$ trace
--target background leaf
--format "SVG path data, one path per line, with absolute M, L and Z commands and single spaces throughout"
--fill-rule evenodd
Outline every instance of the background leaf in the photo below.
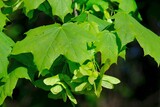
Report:
M 55 15 L 59 16 L 62 20 L 63 21 L 65 16 L 69 13 L 72 13 L 72 7 L 71 9 L 72 1 L 73 0 L 48 0 L 48 1 L 50 4 L 52 8 L 52 14 Z
M 0 3 L 0 8 L 3 7 L 3 1 L 1 0 Z
M 26 13 L 27 13 L 31 10 L 38 8 L 40 4 L 41 4 L 46 0 L 35 0 L 31 2 L 30 0 L 23 0 L 25 8 L 26 8 Z
M 9 63 L 8 58 L 7 58 L 11 52 L 12 48 L 11 48 L 14 44 L 14 42 L 2 32 L 0 32 L 0 78 L 7 76 L 7 67 Z
M 119 8 L 126 12 L 126 13 L 135 12 L 137 8 L 137 6 L 135 0 L 126 0 L 128 1 L 124 0 L 112 0 L 114 1 L 118 1 L 119 3 Z
M 4 14 L 3 15 L 0 9 L 0 30 L 1 32 L 3 28 L 6 23 L 6 19 L 7 19 Z
M 4 101 L 4 99 L 8 96 L 10 96 L 11 98 L 13 91 L 13 90 L 15 87 L 19 78 L 23 78 L 31 80 L 30 79 L 30 78 L 28 74 L 28 70 L 27 69 L 23 67 L 20 67 L 16 69 L 9 74 L 8 77 L 2 79 L 2 82 L 6 83 L 5 84 L 0 86 L 0 106 Z

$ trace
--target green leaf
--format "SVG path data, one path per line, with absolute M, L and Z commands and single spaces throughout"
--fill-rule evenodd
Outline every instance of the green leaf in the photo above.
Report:
M 35 0 L 31 2 L 30 0 L 23 0 L 24 4 L 24 6 L 26 9 L 26 13 L 27 13 L 31 10 L 38 8 L 40 4 L 41 4 L 46 0 Z
M 96 48 L 97 53 L 99 50 L 101 53 L 101 58 L 102 56 L 101 60 L 102 58 L 102 63 L 105 63 L 107 59 L 109 59 L 111 63 L 112 65 L 112 63 L 116 63 L 117 62 L 118 52 L 118 47 L 116 41 L 116 36 L 112 33 L 108 32 L 110 31 L 105 30 L 105 31 L 99 33 L 98 36 L 98 40 L 95 42 Z
M 126 49 L 123 49 L 125 50 L 121 50 L 119 53 L 119 56 L 124 59 L 126 59 Z
M 128 13 L 133 12 L 135 12 L 137 8 L 137 6 L 135 0 L 131 0 L 125 1 L 127 0 L 121 0 L 119 7 L 121 9 Z
M 112 76 L 104 75 L 103 76 L 102 81 L 107 81 L 111 83 L 112 84 L 116 84 L 120 83 L 120 80 Z
M 12 92 L 16 85 L 18 79 L 20 78 L 24 78 L 30 80 L 30 77 L 29 77 L 27 68 L 21 67 L 20 67 L 16 69 L 10 73 L 8 78 L 7 79 L 5 86 L 4 85 L 5 93 L 9 96 L 13 95 L 12 94 Z
M 38 10 L 45 12 L 45 14 L 50 15 L 48 16 L 52 17 L 52 9 L 49 3 L 47 2 L 49 1 L 46 1 L 42 3 L 38 8 Z
M 3 28 L 6 23 L 6 19 L 7 19 L 4 14 L 3 15 L 0 9 L 0 32 L 1 32 Z
M 125 44 L 130 42 L 135 38 L 136 38 L 142 48 L 143 48 L 144 52 L 145 55 L 149 55 L 153 57 L 158 64 L 160 64 L 160 56 L 159 58 L 160 49 L 159 44 L 160 46 L 160 38 L 154 33 L 148 29 L 144 27 L 132 17 L 129 15 L 123 12 L 120 12 L 118 13 L 114 16 L 116 21 L 115 22 L 115 27 L 121 40 L 123 45 L 125 45 Z
M 110 1 L 115 1 L 119 3 L 119 8 L 126 12 L 126 13 L 135 12 L 137 8 L 137 6 L 135 0 L 126 0 L 128 1 L 124 0 L 112 0 Z
M 57 94 L 61 92 L 63 89 L 64 88 L 60 85 L 57 85 L 53 86 L 50 90 L 53 94 Z
M 72 21 L 81 22 L 83 22 L 88 21 L 85 23 L 89 22 L 91 24 L 92 22 L 92 27 L 94 22 L 94 27 L 96 25 L 97 27 L 97 24 L 100 31 L 101 31 L 105 29 L 107 27 L 111 25 L 111 23 L 110 23 L 105 20 L 103 20 L 91 14 L 87 13 L 83 12 L 85 13 L 82 13 L 78 16 L 72 19 Z M 83 23 L 82 24 L 83 26 Z
M 18 80 L 18 78 L 17 78 L 12 74 L 10 74 L 6 81 L 6 83 L 0 87 L 0 105 L 3 104 L 4 101 L 7 96 L 11 96 L 14 88 L 15 88 L 16 84 Z
M 96 36 L 99 32 L 99 28 L 97 27 L 99 27 L 97 23 L 93 22 L 85 22 L 78 25 L 91 33 Z
M 2 0 L 0 0 L 0 8 L 4 7 L 2 6 L 4 5 Z
M 44 80 L 43 82 L 47 85 L 54 85 L 58 82 L 60 81 L 59 75 L 55 75 L 57 76 L 53 76 L 45 79 Z
M 13 90 L 15 87 L 19 78 L 25 78 L 30 80 L 30 78 L 28 74 L 28 70 L 27 69 L 23 67 L 20 67 L 16 69 L 9 74 L 8 77 L 1 79 L 3 80 L 1 81 L 6 83 L 0 87 L 0 106 L 2 104 L 7 96 L 12 96 Z
M 134 28 L 135 24 L 132 22 L 130 22 L 129 17 L 129 15 L 127 14 L 121 14 L 121 12 L 118 12 L 118 13 L 114 15 L 115 21 L 115 26 L 116 32 L 117 32 L 119 37 L 121 41 L 121 47 L 125 46 L 126 44 L 134 40 L 135 36 L 134 38 L 135 33 Z
M 13 54 L 18 54 L 22 53 L 31 52 L 32 53 L 34 57 L 34 61 L 41 73 L 43 69 L 48 69 L 50 68 L 52 64 L 58 56 L 63 55 L 70 60 L 74 62 L 77 62 L 82 64 L 85 60 L 90 59 L 91 59 L 92 55 L 90 51 L 87 50 L 87 42 L 90 42 L 95 40 L 95 37 L 88 32 L 81 28 L 76 24 L 71 23 L 67 23 L 63 25 L 56 24 L 39 27 L 31 30 L 26 33 L 27 35 L 27 37 L 23 40 L 19 42 L 17 42 L 13 49 L 12 55 Z
M 112 24 L 108 22 L 97 17 L 91 14 L 88 14 L 88 21 L 91 22 L 97 23 L 100 31 L 104 30 L 106 27 L 111 25 Z
M 93 6 L 97 5 L 95 6 L 99 7 L 98 6 L 102 8 L 104 10 L 108 8 L 108 2 L 107 2 L 103 0 L 89 0 L 86 4 L 86 9 L 88 9 L 92 7 Z M 93 8 L 94 8 L 95 7 L 93 7 Z M 102 12 L 103 12 L 103 11 L 102 10 Z
M 18 78 L 24 78 L 28 80 L 31 80 L 29 75 L 28 72 L 27 68 L 23 67 L 20 67 L 16 69 L 12 72 L 14 72 L 14 76 Z
M 144 27 L 140 24 L 138 22 L 134 22 L 136 30 L 136 35 L 135 35 L 137 40 L 142 48 L 143 48 L 144 52 L 144 55 L 149 55 L 154 58 L 154 59 L 158 64 L 159 66 L 160 62 L 160 53 L 159 55 L 160 51 L 160 37 L 148 29 Z
M 63 21 L 65 16 L 69 13 L 73 13 L 71 12 L 73 11 L 71 7 L 72 3 L 72 0 L 48 0 L 48 1 L 50 4 L 52 8 L 52 14 L 55 15 L 59 16 L 62 20 Z
M 82 13 L 76 17 L 75 17 L 70 21 L 83 22 L 87 20 L 87 18 L 88 14 L 85 12 Z
M 0 78 L 7 76 L 7 69 L 9 62 L 8 63 L 8 58 L 7 58 L 11 52 L 12 48 L 11 48 L 14 44 L 14 42 L 8 37 L 4 34 L 5 33 L 0 32 Z

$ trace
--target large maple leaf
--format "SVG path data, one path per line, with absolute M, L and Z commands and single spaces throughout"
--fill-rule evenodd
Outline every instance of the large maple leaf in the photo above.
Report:
M 77 62 L 82 64 L 85 60 L 89 59 L 93 56 L 92 55 L 87 49 L 87 42 L 89 42 L 93 41 L 95 37 L 91 34 L 80 27 L 76 24 L 72 23 L 67 23 L 63 25 L 56 24 L 39 27 L 31 30 L 26 33 L 27 35 L 27 37 L 23 40 L 19 42 L 14 46 L 12 54 L 17 54 L 30 52 L 32 53 L 34 57 L 34 61 L 36 64 L 39 70 L 41 71 L 44 69 L 49 69 L 51 66 L 53 62 L 58 56 L 63 55 L 67 58 L 72 61 Z

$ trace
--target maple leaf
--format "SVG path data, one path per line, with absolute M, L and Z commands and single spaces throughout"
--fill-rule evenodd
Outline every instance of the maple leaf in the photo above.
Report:
M 12 48 L 11 48 L 14 44 L 14 42 L 2 32 L 0 32 L 0 45 L 1 43 L 0 48 L 0 78 L 7 76 L 7 69 L 9 62 L 7 57 L 8 57 L 11 52 Z
M 94 41 L 95 37 L 90 33 L 86 31 L 80 27 L 76 24 L 72 23 L 67 23 L 63 25 L 57 24 L 49 25 L 36 28 L 31 30 L 26 33 L 27 35 L 27 37 L 23 40 L 19 42 L 17 42 L 13 49 L 12 55 L 13 54 L 17 54 L 30 52 L 33 54 L 34 58 L 34 60 L 39 70 L 41 71 L 44 69 L 49 69 L 51 66 L 53 62 L 58 56 L 63 55 L 70 60 L 74 62 L 77 62 L 82 64 L 85 60 L 90 59 L 91 59 L 92 55 L 90 51 L 87 50 L 87 42 L 89 42 Z

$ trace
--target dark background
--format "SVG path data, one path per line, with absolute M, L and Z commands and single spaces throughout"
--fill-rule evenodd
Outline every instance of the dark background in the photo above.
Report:
M 149 56 L 144 56 L 144 53 L 142 49 L 139 45 L 135 39 L 133 42 L 128 44 L 127 47 L 127 51 L 126 60 L 119 58 L 117 64 L 113 64 L 110 69 L 106 72 L 109 75 L 115 76 L 121 80 L 120 84 L 115 86 L 114 90 L 103 89 L 103 91 L 100 98 L 96 99 L 92 96 L 76 96 L 76 99 L 77 97 L 79 103 L 78 103 L 77 107 L 160 107 L 160 67 L 158 67 L 158 65 L 154 60 L 154 59 Z M 66 104 L 61 100 L 56 100 L 48 99 L 47 96 L 48 92 L 44 92 L 43 90 L 35 88 L 29 81 L 25 80 L 20 80 L 18 83 L 17 87 L 14 91 L 13 95 L 13 99 L 9 98 L 6 99 L 4 107 L 58 107 L 56 106 L 63 107 L 71 107 L 72 105 L 69 100 Z M 148 28 L 157 34 L 160 35 L 160 0 L 136 0 L 138 7 L 138 11 L 140 12 L 142 19 L 143 19 L 141 23 L 146 27 Z M 20 85 L 23 84 L 23 86 Z

